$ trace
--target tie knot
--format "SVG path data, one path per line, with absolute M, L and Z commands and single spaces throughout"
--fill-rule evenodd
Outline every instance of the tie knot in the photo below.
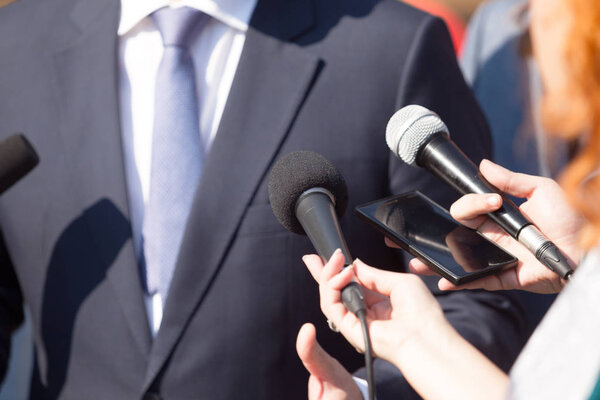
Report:
M 165 7 L 152 13 L 152 17 L 162 37 L 164 46 L 178 46 L 187 48 L 192 37 L 192 33 L 197 29 L 200 29 L 208 20 L 208 16 L 202 12 L 189 7 L 181 7 L 177 8 Z

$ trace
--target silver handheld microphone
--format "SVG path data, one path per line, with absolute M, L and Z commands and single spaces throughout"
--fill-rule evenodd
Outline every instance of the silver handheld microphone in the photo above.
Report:
M 409 165 L 424 167 L 462 194 L 475 193 L 499 193 L 503 199 L 502 207 L 487 215 L 504 230 L 531 251 L 539 261 L 564 279 L 568 279 L 573 272 L 566 258 L 554 244 L 540 232 L 538 228 L 520 212 L 519 208 L 502 192 L 486 180 L 480 173 L 478 168 L 458 147 L 450 138 L 448 129 L 437 114 L 420 105 L 408 105 L 396 112 L 389 120 L 386 131 L 386 141 L 392 152 Z

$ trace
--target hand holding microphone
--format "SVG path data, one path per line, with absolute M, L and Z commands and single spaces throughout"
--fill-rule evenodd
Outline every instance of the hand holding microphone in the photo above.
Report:
M 410 384 L 423 398 L 488 398 L 490 394 L 500 392 L 506 380 L 500 369 L 488 360 L 459 334 L 446 319 L 440 305 L 420 278 L 412 274 L 392 272 L 371 267 L 359 260 L 355 260 L 352 269 L 343 269 L 343 258 L 335 254 L 324 267 L 318 256 L 305 257 L 304 261 L 310 270 L 318 270 L 321 274 L 321 301 L 323 312 L 339 326 L 342 334 L 356 348 L 362 349 L 361 330 L 355 316 L 345 310 L 340 300 L 340 290 L 354 278 L 363 286 L 367 302 L 368 316 L 374 352 L 380 358 L 389 361 L 399 369 Z M 477 365 L 477 368 L 464 368 L 465 365 Z
M 307 235 L 324 263 L 335 255 L 340 261 L 342 256 L 335 251 L 339 248 L 347 264 L 353 261 L 337 220 L 344 212 L 347 205 L 348 196 L 345 180 L 333 164 L 319 154 L 307 151 L 298 151 L 286 155 L 273 166 L 269 179 L 269 198 L 273 212 L 281 224 L 287 229 L 295 233 Z M 369 385 L 369 399 L 375 399 L 375 389 L 371 351 L 370 338 L 366 320 L 367 306 L 360 287 L 356 282 L 348 281 L 340 291 L 340 299 L 344 308 L 353 313 L 360 322 L 365 346 L 365 363 Z M 318 274 L 311 270 L 322 291 L 321 281 L 317 279 Z
M 477 167 L 449 138 L 448 129 L 436 114 L 422 106 L 411 105 L 400 110 L 391 118 L 387 128 L 386 138 L 391 151 L 408 164 L 424 167 L 462 194 L 478 194 L 482 195 L 496 193 L 503 197 L 497 208 L 487 210 L 487 215 L 509 235 L 517 240 L 533 254 L 537 260 L 565 280 L 573 273 L 568 259 L 553 242 L 546 238 L 530 220 L 524 216 L 516 205 L 499 189 L 486 180 Z M 538 195 L 535 202 L 537 207 L 548 207 Z M 518 274 L 512 286 L 520 286 Z M 515 194 L 519 196 L 527 195 L 522 189 Z M 501 184 L 501 180 L 495 183 Z
M 564 281 L 537 260 L 533 254 L 500 228 L 497 224 L 486 217 L 487 213 L 495 211 L 502 205 L 501 196 L 494 194 L 469 194 L 462 197 L 451 206 L 450 212 L 454 218 L 469 228 L 476 229 L 518 258 L 519 262 L 516 268 L 483 278 L 457 287 L 444 279 L 439 280 L 438 286 L 445 291 L 460 288 L 482 288 L 488 290 L 521 289 L 538 293 L 557 293 L 564 285 Z M 580 261 L 581 252 L 577 245 L 577 237 L 583 221 L 569 206 L 559 185 L 551 179 L 512 172 L 485 159 L 480 166 L 481 173 L 488 181 L 510 195 L 528 198 L 519 208 L 550 238 L 575 265 Z M 414 258 L 409 265 L 412 271 L 421 274 L 431 274 L 426 265 Z

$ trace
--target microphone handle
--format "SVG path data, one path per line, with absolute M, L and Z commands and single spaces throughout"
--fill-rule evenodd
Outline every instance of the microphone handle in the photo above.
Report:
M 478 168 L 446 134 L 440 133 L 432 136 L 431 140 L 422 146 L 417 156 L 417 164 L 429 170 L 461 194 L 478 193 L 497 193 L 503 197 L 503 207 L 487 215 L 506 232 L 521 243 L 533 253 L 540 262 L 564 279 L 568 279 L 573 272 L 566 256 L 527 219 L 519 210 L 515 203 L 497 188 L 488 182 L 481 174 Z
M 298 199 L 296 205 L 296 216 L 320 257 L 325 264 L 337 249 L 340 248 L 345 258 L 345 266 L 349 265 L 353 260 L 341 230 L 334 206 L 334 197 L 328 190 L 321 188 L 314 188 L 304 192 Z M 356 282 L 352 282 L 341 290 L 342 301 L 348 310 L 357 315 L 361 312 L 366 312 L 365 301 L 360 287 Z
M 478 193 L 497 193 L 503 197 L 503 204 L 501 208 L 487 215 L 514 238 L 518 238 L 519 232 L 526 226 L 532 224 L 531 221 L 527 220 L 519 210 L 515 203 L 497 188 L 488 182 L 481 174 L 477 166 L 445 134 L 440 133 L 433 136 L 431 140 L 421 147 L 417 157 L 417 164 L 426 168 L 461 194 Z
M 328 261 L 336 249 L 340 248 L 345 256 L 345 262 L 347 266 L 353 259 L 351 256 L 340 227 L 335 209 L 333 196 L 328 190 L 321 188 L 314 188 L 304 192 L 298 199 L 296 205 L 296 216 L 317 252 L 325 264 Z

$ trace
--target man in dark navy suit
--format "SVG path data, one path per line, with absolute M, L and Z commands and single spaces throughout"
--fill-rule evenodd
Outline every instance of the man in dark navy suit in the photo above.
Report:
M 0 10 L 0 131 L 3 136 L 19 130 L 26 133 L 41 157 L 40 167 L 0 199 L 1 246 L 0 335 L 3 350 L 8 349 L 10 331 L 20 322 L 22 302 L 30 308 L 36 353 L 31 398 L 96 399 L 164 398 L 169 399 L 305 399 L 307 374 L 295 352 L 295 337 L 302 323 L 314 322 L 323 346 L 352 371 L 360 366 L 362 357 L 327 327 L 319 309 L 317 287 L 302 264 L 300 256 L 313 251 L 307 238 L 288 233 L 271 214 L 267 190 L 268 171 L 277 158 L 298 149 L 320 152 L 340 169 L 349 186 L 350 209 L 359 203 L 410 190 L 419 190 L 447 206 L 456 196 L 424 171 L 404 165 L 390 154 L 384 142 L 385 124 L 395 110 L 412 102 L 435 110 L 448 125 L 456 143 L 475 161 L 490 155 L 490 139 L 485 122 L 458 69 L 447 30 L 440 20 L 396 1 L 348 0 L 260 0 L 250 12 L 241 51 L 217 128 L 205 156 L 200 181 L 189 183 L 195 192 L 166 300 L 158 314 L 144 290 L 128 161 L 131 157 L 123 139 L 127 103 L 121 96 L 125 83 L 119 69 L 124 60 L 120 48 L 119 22 L 125 10 L 119 0 L 60 0 L 52 2 L 20 0 Z M 511 298 L 501 293 L 453 292 L 438 295 L 448 317 L 461 334 L 506 369 L 520 348 L 520 315 Z M 401 253 L 385 247 L 382 238 L 349 213 L 340 221 L 353 254 L 372 264 L 403 268 Z M 396 371 L 380 364 L 376 372 L 380 400 L 403 393 L 414 395 Z M 145 18 L 136 35 L 150 34 L 155 27 Z M 239 3 L 247 10 L 248 2 L 216 1 L 217 8 Z M 151 323 L 160 314 L 160 325 Z

